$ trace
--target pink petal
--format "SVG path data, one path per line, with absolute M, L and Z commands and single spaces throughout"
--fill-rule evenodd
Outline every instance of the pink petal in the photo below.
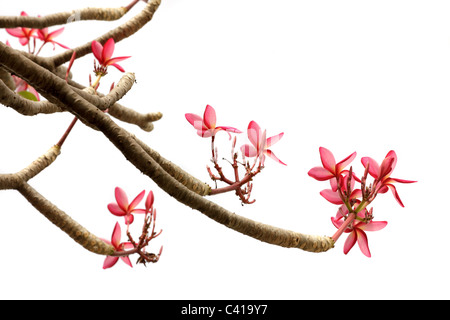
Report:
M 355 159 L 357 153 L 355 152 L 353 153 L 338 163 L 336 165 L 336 173 L 338 174 L 349 164 Z
M 364 223 L 359 226 L 359 228 L 365 231 L 377 231 L 381 230 L 387 226 L 387 221 L 372 221 L 369 223 Z
M 323 166 L 326 169 L 330 172 L 334 174 L 336 173 L 335 168 L 336 163 L 333 154 L 327 149 L 323 147 L 320 147 L 319 150 L 320 155 Z
M 202 130 L 203 128 L 203 119 L 198 115 L 190 113 L 186 113 L 185 116 L 185 117 L 190 124 L 194 126 L 194 128 L 198 130 Z
M 106 60 L 105 61 L 106 65 L 112 65 L 116 64 L 116 63 L 127 59 L 131 57 L 132 56 L 122 56 L 120 57 L 116 57 Z
M 72 49 L 58 42 L 52 41 L 53 43 L 58 45 L 65 49 L 71 50 L 69 49 Z
M 401 206 L 404 207 L 404 205 L 401 200 L 394 185 L 390 184 L 385 185 L 390 188 L 394 196 L 394 197 Z
M 344 244 L 344 254 L 347 254 L 352 248 L 356 242 L 357 238 L 357 236 L 355 230 L 351 232 L 347 238 Z
M 264 130 L 262 134 L 259 146 L 259 148 L 257 148 L 257 149 L 260 154 L 262 158 L 263 154 L 263 153 L 266 148 L 266 130 Z
M 266 143 L 266 148 L 269 148 L 276 143 L 283 137 L 284 133 L 280 133 L 280 134 L 267 138 Z
M 334 204 L 341 205 L 339 204 L 343 204 L 343 202 L 340 197 L 338 193 L 339 192 L 334 192 L 330 189 L 324 189 L 326 190 L 322 190 L 320 193 L 325 199 Z
M 42 28 L 44 29 L 37 30 L 37 34 L 39 39 L 43 41 L 46 41 L 47 40 L 48 32 L 48 28 Z
M 129 258 L 129 256 L 123 256 L 125 257 L 120 257 L 122 260 L 124 262 L 131 267 L 133 267 L 131 262 Z
M 265 152 L 265 154 L 274 160 L 283 165 L 287 166 L 287 164 L 286 164 L 276 157 L 274 153 L 270 150 L 267 149 Z
M 216 126 L 216 113 L 214 108 L 209 105 L 207 105 L 204 112 L 203 120 L 206 127 L 210 129 L 214 129 Z
M 330 179 L 334 177 L 334 175 L 324 168 L 322 167 L 315 167 L 310 170 L 309 169 L 308 175 L 315 179 L 319 181 L 325 181 Z
M 219 126 L 217 127 L 216 128 L 216 129 L 220 129 L 228 132 L 238 133 L 242 133 L 243 132 L 233 127 L 225 126 Z
M 382 179 L 389 176 L 392 172 L 394 168 L 393 166 L 396 161 L 397 160 L 393 157 L 389 157 L 385 158 L 380 166 L 379 170 L 379 174 L 378 179 Z
M 125 224 L 127 225 L 131 225 L 134 221 L 134 215 L 129 213 L 127 214 L 126 214 L 124 218 L 125 218 Z
M 104 261 L 103 268 L 103 269 L 107 269 L 112 267 L 116 264 L 119 259 L 119 257 L 107 256 Z
M 365 157 L 361 158 L 362 165 L 366 168 L 368 164 L 369 166 L 369 173 L 372 177 L 376 179 L 378 178 L 379 166 L 377 162 L 373 159 L 369 157 Z
M 261 140 L 262 132 L 260 127 L 255 121 L 251 121 L 248 126 L 247 132 L 250 142 L 259 150 L 261 142 Z
M 370 257 L 371 257 L 371 254 L 369 249 L 367 236 L 364 231 L 363 231 L 359 229 L 355 229 L 357 236 L 358 246 L 359 244 L 360 249 L 365 256 Z
M 247 157 L 255 157 L 258 153 L 256 149 L 256 148 L 251 145 L 247 144 L 241 146 L 241 152 Z
M 377 191 L 377 193 L 385 193 L 390 189 L 385 185 L 381 185 L 381 186 Z
M 118 222 L 117 221 L 113 231 L 111 239 L 111 244 L 117 249 L 118 249 L 120 244 L 121 238 L 121 230 L 120 226 Z
M 109 65 L 116 67 L 119 71 L 124 72 L 125 72 L 124 68 L 117 64 L 106 64 Z
M 128 209 L 129 212 L 133 211 L 134 208 L 141 202 L 145 195 L 145 190 L 144 190 L 129 204 Z
M 48 35 L 50 39 L 52 39 L 58 36 L 64 31 L 64 27 L 59 29 L 58 29 L 54 31 L 49 34 Z
M 29 40 L 29 38 L 27 37 L 23 37 L 19 38 L 19 43 L 20 41 L 21 45 L 25 45 L 28 44 Z
M 339 217 L 331 217 L 331 220 L 334 226 L 338 229 L 340 228 L 344 221 L 343 222 L 342 215 L 341 217 L 337 218 Z
M 111 58 L 115 48 L 115 43 L 113 38 L 111 38 L 107 40 L 103 47 L 102 55 L 103 61 L 106 61 L 110 59 Z
M 24 35 L 22 28 L 18 27 L 19 28 L 6 29 L 7 33 L 8 33 L 13 36 L 16 37 L 23 37 Z
M 116 201 L 118 205 L 124 212 L 128 212 L 128 208 L 129 204 L 127 196 L 125 192 L 121 188 L 117 187 L 115 189 L 115 195 Z
M 392 150 L 388 152 L 386 156 L 386 158 L 389 157 L 393 157 L 394 159 L 394 161 L 392 165 L 392 170 L 394 170 L 396 166 L 397 160 L 397 156 L 394 150 Z
M 93 42 L 92 40 L 91 48 L 93 53 L 95 57 L 99 62 L 101 64 L 103 64 L 104 61 L 102 56 L 103 52 L 103 46 L 98 42 L 94 40 Z
M 418 181 L 407 180 L 395 178 L 390 178 L 386 180 L 385 179 L 384 183 L 391 183 L 395 182 L 402 183 L 414 183 Z
M 356 199 L 360 197 L 362 197 L 362 191 L 359 189 L 355 189 L 355 191 L 354 189 L 350 195 L 350 199 Z
M 208 138 L 214 135 L 215 135 L 216 131 L 215 130 L 203 129 L 202 129 L 197 131 L 197 134 L 203 138 Z
M 333 176 L 332 177 L 330 180 L 330 185 L 333 191 L 337 191 L 338 187 L 337 179 Z M 326 169 L 323 170 L 327 171 Z
M 153 193 L 154 192 L 150 191 L 146 199 L 145 206 L 147 211 L 148 211 L 153 207 L 154 197 Z
M 107 207 L 109 211 L 113 214 L 117 216 L 122 216 L 126 215 L 126 211 L 124 211 L 115 203 L 109 203 Z

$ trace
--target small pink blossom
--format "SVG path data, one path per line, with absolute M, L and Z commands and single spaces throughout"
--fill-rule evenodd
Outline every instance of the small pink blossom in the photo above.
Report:
M 387 223 L 386 221 L 375 221 L 371 220 L 368 222 L 357 220 L 355 219 L 346 229 L 344 232 L 349 234 L 345 242 L 344 247 L 344 254 L 346 254 L 352 249 L 357 241 L 361 251 L 366 257 L 371 257 L 371 254 L 369 248 L 367 235 L 366 235 L 365 231 L 378 231 L 386 227 Z M 332 217 L 331 220 L 334 226 L 339 229 L 344 222 L 343 215 L 347 215 L 348 211 L 345 206 L 342 206 L 335 217 Z M 363 211 L 359 212 L 357 216 L 362 219 L 363 219 L 369 214 L 365 208 Z
M 324 181 L 329 180 L 335 178 L 339 176 L 346 166 L 352 162 L 356 156 L 356 151 L 344 159 L 337 163 L 332 152 L 324 147 L 319 147 L 320 156 L 323 167 L 315 167 L 311 169 L 308 173 L 308 175 L 315 179 L 319 181 Z
M 395 182 L 402 183 L 413 183 L 418 181 L 405 180 L 403 179 L 392 178 L 390 177 L 396 165 L 397 161 L 397 157 L 396 152 L 392 150 L 388 152 L 385 158 L 380 165 L 373 159 L 369 157 L 364 157 L 360 160 L 366 169 L 368 165 L 369 174 L 375 179 L 373 186 L 375 193 L 386 193 L 390 189 L 398 203 L 403 207 L 404 206 L 401 200 L 393 183 Z
M 281 164 L 287 165 L 275 156 L 275 155 L 269 148 L 276 143 L 283 137 L 284 133 L 279 134 L 268 138 L 266 138 L 266 130 L 262 131 L 259 125 L 255 121 L 251 121 L 248 126 L 247 134 L 250 141 L 252 145 L 246 144 L 241 147 L 241 152 L 247 157 L 259 157 L 262 165 L 264 165 L 264 161 L 266 155 Z
M 44 29 L 37 30 L 37 37 L 45 43 L 52 43 L 53 45 L 54 50 L 55 48 L 55 44 L 56 44 L 66 49 L 70 49 L 70 48 L 60 43 L 53 40 L 56 37 L 61 34 L 64 30 L 64 28 L 61 28 L 54 31 L 50 33 L 48 32 L 48 28 L 42 28 Z
M 95 41 L 92 42 L 91 47 L 93 53 L 95 57 L 102 66 L 106 68 L 110 65 L 116 67 L 119 71 L 123 72 L 125 71 L 121 66 L 116 63 L 122 61 L 130 57 L 131 56 L 126 56 L 111 58 L 115 48 L 115 43 L 113 38 L 110 38 L 109 41 L 108 39 L 103 47 L 99 42 Z
M 133 249 L 134 247 L 132 243 L 131 242 L 127 242 L 121 243 L 121 229 L 119 223 L 116 223 L 115 227 L 112 234 L 111 241 L 110 241 L 103 239 L 102 240 L 107 243 L 113 246 L 116 252 L 124 251 L 126 249 Z M 107 256 L 104 261 L 103 269 L 105 269 L 113 267 L 117 262 L 119 260 L 119 257 L 111 256 Z M 131 261 L 130 260 L 128 256 L 122 256 L 120 259 L 125 262 L 125 263 L 131 267 L 132 267 Z
M 134 220 L 134 217 L 132 213 L 145 213 L 145 209 L 135 209 L 137 205 L 141 202 L 145 194 L 145 190 L 138 194 L 131 203 L 128 202 L 128 198 L 125 192 L 119 187 L 115 187 L 115 193 L 116 203 L 110 203 L 107 207 L 109 211 L 113 214 L 117 216 L 124 216 L 126 224 L 132 224 Z
M 225 126 L 216 126 L 216 114 L 215 110 L 211 105 L 207 105 L 204 112 L 203 117 L 195 114 L 190 113 L 186 113 L 185 116 L 188 122 L 197 130 L 197 134 L 202 137 L 205 138 L 211 137 L 216 135 L 216 133 L 222 130 L 227 132 L 231 138 L 230 132 L 237 133 L 242 133 L 241 131 L 233 127 Z
M 18 38 L 21 45 L 23 46 L 28 44 L 30 39 L 33 35 L 37 29 L 33 29 L 21 27 L 16 27 L 18 28 L 6 29 L 6 30 L 9 34 L 13 36 Z M 26 12 L 22 11 L 20 16 L 28 16 Z

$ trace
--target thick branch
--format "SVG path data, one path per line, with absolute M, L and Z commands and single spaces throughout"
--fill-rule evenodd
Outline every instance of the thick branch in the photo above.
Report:
M 163 115 L 159 112 L 143 114 L 115 102 L 124 96 L 134 83 L 135 78 L 134 74 L 128 73 L 124 75 L 111 92 L 106 95 L 96 92 L 93 88 L 89 87 L 83 89 L 73 88 L 75 92 L 76 92 L 85 99 L 99 108 L 99 109 L 104 111 L 108 109 L 108 113 L 112 116 L 122 121 L 139 126 L 143 130 L 149 132 L 153 130 L 153 126 L 152 122 L 159 120 Z
M 31 204 L 49 220 L 67 234 L 74 240 L 88 250 L 94 253 L 102 255 L 110 255 L 114 254 L 114 248 L 110 245 L 106 243 L 99 238 L 92 234 L 86 229 L 49 201 L 40 194 L 27 183 L 23 182 L 17 189 Z
M 124 6 L 119 8 L 88 8 L 70 11 L 71 12 L 56 13 L 40 17 L 22 16 L 0 16 L 0 28 L 8 28 L 23 27 L 41 29 L 52 26 L 65 24 L 77 21 L 88 20 L 92 20 L 111 21 L 120 19 L 127 13 L 127 9 Z
M 31 179 L 42 171 L 55 161 L 60 152 L 59 146 L 53 146 L 43 155 L 33 162 L 27 167 L 20 171 L 14 174 L 0 174 L 0 190 L 5 189 L 13 189 L 17 190 L 40 212 L 48 219 L 78 243 L 88 250 L 95 253 L 103 255 L 110 255 L 114 253 L 114 248 L 104 242 L 99 238 L 95 236 L 65 213 L 41 195 L 26 182 Z
M 9 72 L 0 67 L 0 80 L 4 82 L 4 83 L 9 89 L 14 90 L 16 89 L 16 86 L 12 77 Z
M 44 154 L 34 161 L 28 166 L 20 171 L 14 174 L 0 174 L 0 190 L 12 189 L 16 189 L 20 186 L 22 182 L 26 182 L 34 177 L 54 162 L 60 153 L 60 147 L 54 146 Z
M 211 194 L 211 188 L 208 184 L 201 181 L 195 177 L 185 171 L 175 164 L 161 156 L 159 153 L 152 149 L 143 142 L 133 135 L 131 136 L 147 154 L 153 159 L 169 174 L 180 183 L 190 190 L 202 196 L 205 196 Z
M 104 44 L 108 39 L 113 38 L 116 43 L 127 38 L 135 33 L 140 29 L 148 22 L 152 19 L 154 13 L 160 5 L 161 0 L 153 0 L 148 2 L 148 3 L 142 11 L 128 21 L 116 28 L 115 28 L 94 40 Z M 72 50 L 67 51 L 58 55 L 48 58 L 49 63 L 55 67 L 69 61 L 74 50 L 78 59 L 91 52 L 91 41 L 87 43 Z
M 10 107 L 19 113 L 23 115 L 29 116 L 33 116 L 39 114 L 49 114 L 58 112 L 62 112 L 62 109 L 53 104 L 48 101 L 33 101 L 26 99 L 12 91 L 6 86 L 4 82 L 0 80 L 0 103 L 8 107 Z

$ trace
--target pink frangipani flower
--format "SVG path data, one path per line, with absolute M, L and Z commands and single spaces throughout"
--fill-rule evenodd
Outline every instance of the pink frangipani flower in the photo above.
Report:
M 266 130 L 262 131 L 259 125 L 255 121 L 251 121 L 248 126 L 247 133 L 250 141 L 252 145 L 246 144 L 241 147 L 241 152 L 247 157 L 259 157 L 262 165 L 264 165 L 264 161 L 266 155 L 281 164 L 287 165 L 275 156 L 275 155 L 269 148 L 276 143 L 283 137 L 284 133 L 279 134 L 268 138 L 266 138 Z
M 106 68 L 110 65 L 116 67 L 119 71 L 123 72 L 125 71 L 121 66 L 116 63 L 122 61 L 130 57 L 131 56 L 126 56 L 111 58 L 115 48 L 115 43 L 113 38 L 110 38 L 109 41 L 108 39 L 103 47 L 99 42 L 95 41 L 92 42 L 91 47 L 93 53 L 95 57 L 102 66 Z
M 127 242 L 121 243 L 121 229 L 119 223 L 117 222 L 114 229 L 112 234 L 111 241 L 110 241 L 103 239 L 102 240 L 107 243 L 113 246 L 116 251 L 123 251 L 126 249 L 133 249 L 134 247 L 132 243 L 131 242 Z M 107 256 L 104 261 L 103 269 L 111 268 L 112 267 L 116 264 L 119 259 L 119 258 L 120 257 L 111 256 Z M 122 256 L 120 259 L 122 259 L 125 263 L 131 267 L 132 267 L 131 261 L 130 260 L 128 256 Z
M 195 114 L 190 113 L 186 113 L 185 116 L 188 122 L 197 130 L 197 134 L 201 137 L 206 138 L 214 136 L 218 132 L 222 130 L 227 132 L 231 138 L 230 132 L 237 133 L 242 133 L 241 131 L 233 127 L 225 126 L 216 126 L 216 114 L 215 110 L 211 105 L 207 105 L 204 112 L 203 117 Z
M 137 196 L 134 199 L 131 203 L 128 202 L 128 198 L 125 192 L 119 187 L 115 187 L 115 193 L 116 203 L 112 203 L 108 204 L 107 208 L 113 215 L 120 216 L 124 216 L 126 224 L 132 224 L 134 220 L 134 217 L 132 213 L 145 213 L 145 209 L 135 209 L 137 205 L 141 202 L 145 194 L 145 190 L 143 191 Z
M 30 39 L 33 35 L 36 30 L 37 29 L 33 29 L 21 27 L 16 27 L 18 28 L 6 29 L 6 30 L 9 34 L 19 39 L 19 41 L 23 46 L 28 44 Z M 20 16 L 28 16 L 26 12 L 22 11 Z
M 352 249 L 357 241 L 360 249 L 365 256 L 371 257 L 371 254 L 369 248 L 367 235 L 366 235 L 365 231 L 378 231 L 386 227 L 387 223 L 386 221 L 369 221 L 368 223 L 355 219 L 344 232 L 349 234 L 345 242 L 344 247 L 344 254 L 346 254 Z M 335 227 L 339 229 L 344 222 L 342 214 L 346 214 L 339 211 L 336 216 L 331 218 L 332 222 Z M 364 219 L 367 213 L 366 209 L 362 210 L 364 211 L 359 212 L 357 216 L 362 219 Z M 347 211 L 344 205 L 341 209 Z
M 393 183 L 395 182 L 402 183 L 413 183 L 418 181 L 405 180 L 403 179 L 392 178 L 390 177 L 396 165 L 397 161 L 397 157 L 396 152 L 392 150 L 388 152 L 385 158 L 380 165 L 373 159 L 369 157 L 365 157 L 361 158 L 361 162 L 366 169 L 368 165 L 369 174 L 375 179 L 374 183 L 373 188 L 375 188 L 375 193 L 386 193 L 389 189 L 393 192 L 394 197 L 401 206 L 404 207 L 402 202 Z
M 324 147 L 320 147 L 319 150 L 321 160 L 323 167 L 315 167 L 311 169 L 308 173 L 308 175 L 315 179 L 319 181 L 324 181 L 335 178 L 340 175 L 344 168 L 353 161 L 356 156 L 356 151 L 344 159 L 337 163 L 332 152 Z
M 53 45 L 54 50 L 55 48 L 55 44 L 56 44 L 66 49 L 70 49 L 70 48 L 60 43 L 53 40 L 56 37 L 61 34 L 64 30 L 64 28 L 61 28 L 50 33 L 48 32 L 48 28 L 42 28 L 44 29 L 37 30 L 37 34 L 38 38 L 44 42 L 44 44 L 47 43 L 52 43 Z

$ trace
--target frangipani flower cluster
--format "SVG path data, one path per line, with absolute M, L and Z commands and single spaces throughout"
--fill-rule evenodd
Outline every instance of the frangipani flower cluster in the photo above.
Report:
M 105 257 L 103 268 L 105 269 L 110 268 L 115 265 L 120 257 L 127 265 L 132 266 L 129 255 L 136 253 L 140 255 L 137 263 L 157 262 L 162 252 L 162 246 L 158 254 L 147 253 L 145 249 L 149 242 L 161 234 L 162 230 L 157 233 L 155 231 L 156 210 L 153 206 L 154 200 L 154 195 L 152 191 L 149 192 L 145 201 L 144 208 L 136 208 L 143 199 L 145 195 L 145 189 L 141 192 L 129 203 L 128 198 L 124 190 L 119 187 L 115 187 L 115 193 L 116 203 L 110 203 L 107 207 L 110 212 L 116 216 L 124 216 L 127 229 L 127 234 L 129 241 L 125 242 L 121 242 L 121 238 L 122 234 L 120 225 L 117 221 L 110 240 L 101 239 L 114 247 L 117 255 Z M 129 227 L 134 221 L 134 214 L 144 214 L 144 226 L 138 242 L 134 241 L 129 231 Z
M 403 207 L 404 206 L 393 183 L 412 183 L 416 181 L 393 178 L 390 177 L 397 163 L 397 154 L 393 151 L 389 151 L 380 166 L 374 159 L 367 157 L 362 157 L 361 162 L 365 169 L 364 176 L 360 179 L 354 174 L 352 167 L 348 170 L 344 169 L 356 158 L 356 151 L 344 159 L 336 163 L 334 156 L 327 148 L 320 147 L 319 151 L 322 164 L 322 167 L 314 167 L 307 174 L 318 181 L 330 181 L 331 189 L 322 190 L 320 193 L 325 199 L 332 203 L 340 206 L 335 217 L 330 218 L 333 224 L 339 229 L 332 238 L 336 241 L 343 232 L 350 233 L 344 245 L 344 253 L 347 254 L 354 245 L 357 242 L 363 254 L 369 257 L 371 256 L 365 231 L 377 231 L 382 229 L 387 225 L 387 221 L 373 221 L 373 207 L 369 211 L 367 208 L 373 201 L 379 193 L 385 193 L 390 189 L 398 203 Z M 374 179 L 373 184 L 367 185 L 367 177 L 369 173 Z M 354 187 L 356 182 L 361 183 L 361 189 L 355 189 Z
M 38 51 L 35 55 L 38 55 L 43 46 L 47 43 L 52 43 L 54 48 L 56 44 L 60 46 L 65 49 L 70 49 L 70 48 L 58 42 L 54 41 L 54 38 L 60 35 L 64 31 L 64 27 L 50 32 L 48 28 L 39 29 L 35 29 L 22 27 L 17 27 L 19 28 L 6 29 L 7 33 L 13 36 L 18 38 L 19 41 L 22 46 L 29 45 L 31 40 L 36 41 L 37 38 L 43 42 L 43 43 Z M 25 11 L 21 11 L 21 16 L 29 16 Z M 33 51 L 29 53 L 34 53 Z
M 214 144 L 216 134 L 221 131 L 227 132 L 231 140 L 231 133 L 238 134 L 243 132 L 235 127 L 227 126 L 216 126 L 216 113 L 214 108 L 209 105 L 207 105 L 203 114 L 203 117 L 192 113 L 185 113 L 186 120 L 197 130 L 197 134 L 203 138 L 211 138 L 212 160 L 218 175 L 213 174 L 209 166 L 207 168 L 211 178 L 215 181 L 219 180 L 224 182 L 231 186 L 221 189 L 216 189 L 211 192 L 215 194 L 234 190 L 243 203 L 253 203 L 254 201 L 249 201 L 250 194 L 252 189 L 251 179 L 261 171 L 265 163 L 265 156 L 269 157 L 282 165 L 287 165 L 275 155 L 270 148 L 282 138 L 285 133 L 281 133 L 267 138 L 266 130 L 262 130 L 258 123 L 251 120 L 247 128 L 247 134 L 250 144 L 245 144 L 240 147 L 243 160 L 241 164 L 237 160 L 237 153 L 235 152 L 236 136 L 234 138 L 232 144 L 232 162 L 231 162 L 234 172 L 234 180 L 226 178 L 221 168 L 218 163 L 218 151 Z M 245 172 L 245 176 L 241 179 L 239 178 L 238 165 L 244 166 Z M 246 158 L 256 158 L 252 166 Z M 245 184 L 246 188 L 240 188 Z

